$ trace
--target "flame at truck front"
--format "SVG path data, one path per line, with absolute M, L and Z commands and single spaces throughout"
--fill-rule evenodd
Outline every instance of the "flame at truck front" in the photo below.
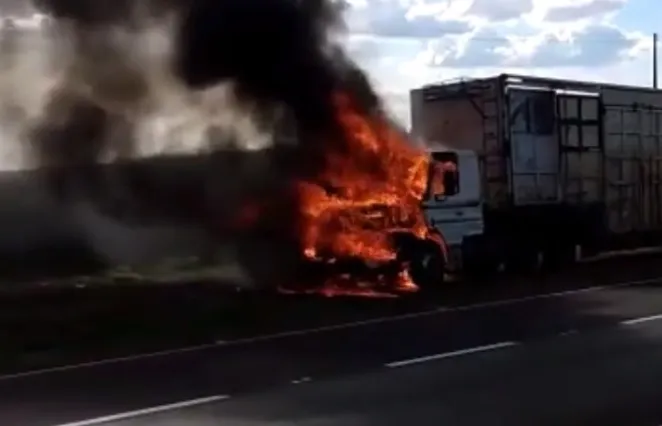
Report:
M 434 239 L 444 247 L 440 236 L 431 233 L 426 223 L 421 206 L 429 182 L 430 158 L 426 153 L 413 146 L 381 113 L 361 114 L 347 94 L 335 94 L 334 101 L 342 137 L 325 140 L 322 146 L 322 167 L 313 175 L 295 182 L 297 204 L 296 230 L 303 258 L 309 263 L 331 265 L 352 261 L 367 266 L 347 272 L 340 267 L 322 278 L 320 283 L 302 288 L 296 283 L 282 287 L 283 291 L 302 291 L 333 295 L 346 294 L 372 296 L 383 296 L 416 291 L 417 287 L 409 274 L 406 261 L 400 261 L 394 235 L 406 233 L 418 239 Z M 434 190 L 443 192 L 443 187 Z

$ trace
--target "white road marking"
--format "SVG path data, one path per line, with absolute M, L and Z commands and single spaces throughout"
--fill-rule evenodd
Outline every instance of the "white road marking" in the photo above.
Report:
M 87 362 L 56 367 L 32 370 L 10 374 L 0 375 L 0 381 L 10 380 L 45 374 L 64 372 L 70 370 L 95 367 L 119 363 L 137 361 L 146 359 L 206 350 L 224 346 L 248 344 L 285 338 L 294 337 L 378 324 L 421 318 L 447 312 L 458 312 L 518 304 L 536 300 L 555 298 L 600 291 L 612 288 L 617 288 L 649 284 L 662 282 L 662 277 L 624 282 L 601 286 L 595 286 L 516 298 L 505 299 L 453 307 L 441 307 L 412 313 L 375 318 L 367 320 L 343 323 L 334 325 L 305 329 L 293 330 L 277 333 L 227 341 L 221 340 L 211 343 L 152 352 L 142 353 L 121 357 L 110 358 Z
M 200 398 L 147 408 L 115 414 L 78 421 L 57 425 L 55 426 L 91 426 L 123 420 L 169 411 L 226 400 L 231 397 L 227 395 L 215 395 L 212 396 Z
M 507 341 L 498 343 L 459 350 L 409 359 L 387 363 L 385 366 L 389 368 L 397 368 L 427 362 L 450 358 L 458 357 L 472 354 L 494 350 L 511 347 L 518 345 L 519 343 L 511 341 Z
M 563 337 L 578 334 L 579 332 L 579 331 L 575 329 L 569 329 L 571 330 L 567 330 L 558 334 L 559 337 Z
M 621 325 L 630 326 L 653 321 L 662 320 L 662 314 L 656 314 L 658 315 L 653 315 L 649 316 L 636 318 L 628 320 L 622 321 L 620 323 Z

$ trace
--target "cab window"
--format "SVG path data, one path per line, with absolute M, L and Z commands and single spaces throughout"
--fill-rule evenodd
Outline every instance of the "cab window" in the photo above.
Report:
M 433 162 L 432 166 L 431 191 L 432 195 L 436 197 L 452 196 L 459 193 L 459 177 L 458 158 L 457 153 L 449 152 L 432 153 L 432 158 Z

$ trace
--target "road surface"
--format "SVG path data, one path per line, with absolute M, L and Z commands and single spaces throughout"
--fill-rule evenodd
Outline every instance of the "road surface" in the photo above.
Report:
M 254 395 L 229 399 L 111 423 L 115 426 L 181 425 L 212 426 L 220 425 L 263 426 L 291 424 L 307 426 L 398 426 L 410 424 L 419 426 L 478 426 L 487 425 L 588 426 L 659 425 L 662 418 L 660 387 L 662 376 L 662 322 L 650 322 L 634 331 L 614 329 L 550 338 L 524 345 L 503 344 L 479 348 L 474 352 L 457 353 L 446 359 L 414 359 L 403 362 L 399 368 L 383 368 L 376 372 L 332 380 L 312 381 Z M 647 342 L 638 341 L 630 333 L 639 333 Z
M 662 419 L 662 361 L 662 289 L 659 282 L 649 282 L 451 308 L 331 328 L 289 333 L 155 355 L 0 377 L 0 423 L 25 426 L 88 425 L 107 423 L 113 425 L 209 425 L 213 424 L 262 425 L 290 423 L 307 425 L 431 424 L 470 425 L 496 424 L 513 425 L 658 425 Z

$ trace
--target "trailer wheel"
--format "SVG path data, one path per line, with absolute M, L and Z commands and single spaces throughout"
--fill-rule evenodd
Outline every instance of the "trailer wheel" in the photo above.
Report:
M 484 281 L 494 277 L 498 270 L 501 262 L 499 258 L 492 238 L 481 235 L 467 238 L 463 241 L 462 250 L 462 267 L 463 273 L 467 278 L 477 281 Z
M 551 271 L 555 271 L 571 265 L 575 263 L 575 244 L 566 243 L 564 244 L 555 245 L 546 248 L 543 254 L 544 258 L 543 265 L 546 270 Z
M 506 256 L 506 271 L 516 274 L 533 272 L 534 270 L 538 269 L 539 263 L 539 257 L 540 250 L 533 245 L 518 245 L 510 246 L 510 249 Z

